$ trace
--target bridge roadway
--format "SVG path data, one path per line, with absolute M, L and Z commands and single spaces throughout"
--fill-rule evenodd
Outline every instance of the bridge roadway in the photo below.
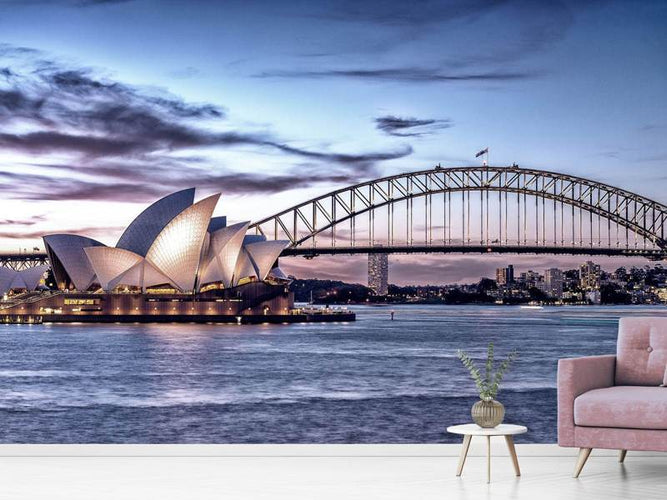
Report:
M 667 258 L 667 253 L 661 250 L 636 248 L 575 247 L 547 246 L 529 246 L 483 245 L 409 245 L 385 247 L 377 246 L 360 245 L 353 247 L 291 247 L 284 250 L 280 256 L 303 256 L 307 258 L 311 258 L 321 255 L 344 255 L 382 253 L 389 254 L 441 253 L 445 254 L 452 253 L 472 253 L 485 254 L 489 253 L 508 254 L 544 254 L 567 255 L 579 255 L 625 257 L 642 257 L 651 260 L 662 260 Z
M 435 245 L 414 244 L 410 245 L 379 246 L 359 245 L 352 247 L 308 247 L 304 246 L 290 247 L 284 250 L 280 256 L 302 256 L 308 258 L 326 255 L 347 255 L 379 253 L 384 254 L 415 254 L 434 253 L 449 254 L 453 253 L 502 254 L 533 254 L 578 255 L 623 257 L 641 257 L 656 261 L 667 259 L 667 251 L 645 248 L 614 248 L 590 246 L 584 247 L 580 246 L 506 245 Z M 48 264 L 48 258 L 46 253 L 0 253 L 0 266 L 19 270 L 38 265 Z

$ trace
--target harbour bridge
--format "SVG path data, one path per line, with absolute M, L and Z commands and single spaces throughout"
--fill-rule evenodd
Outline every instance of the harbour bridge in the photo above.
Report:
M 283 251 L 282 256 L 300 255 L 310 258 L 320 255 L 390 253 L 513 253 L 630 256 L 659 260 L 667 258 L 666 224 L 667 206 L 626 190 L 576 176 L 512 165 L 508 167 L 482 166 L 443 168 L 439 167 L 380 178 L 340 189 L 301 203 L 252 224 L 249 232 L 274 240 L 290 240 L 290 245 Z M 0 254 L 0 265 L 18 270 L 48 262 L 45 253 Z

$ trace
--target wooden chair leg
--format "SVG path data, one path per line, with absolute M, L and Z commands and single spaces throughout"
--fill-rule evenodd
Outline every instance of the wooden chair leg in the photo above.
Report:
M 456 477 L 461 476 L 467 455 L 472 437 L 472 435 L 464 435 L 462 448 L 459 462 L 457 470 Z
M 587 460 L 591 453 L 592 448 L 580 448 L 577 462 L 575 468 L 573 476 L 574 478 L 578 478 Z
M 621 450 L 619 450 L 619 455 L 618 459 L 619 463 L 623 463 L 625 459 L 627 452 L 627 450 L 623 449 Z

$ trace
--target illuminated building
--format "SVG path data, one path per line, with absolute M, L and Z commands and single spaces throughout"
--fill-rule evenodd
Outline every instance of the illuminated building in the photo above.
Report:
M 564 283 L 564 279 L 563 274 L 561 270 L 556 268 L 552 268 L 545 270 L 544 281 L 544 287 L 543 291 L 552 297 L 557 298 L 562 298 L 563 292 Z
M 388 295 L 388 255 L 384 253 L 374 253 L 368 255 L 368 285 L 376 295 Z
M 579 272 L 580 278 L 580 287 L 584 290 L 590 291 L 591 290 L 597 290 L 600 288 L 601 278 L 601 270 L 600 266 L 590 261 L 585 262 L 587 263 L 581 264 Z
M 225 321 L 240 316 L 247 319 L 260 314 L 264 318 L 294 316 L 293 295 L 288 289 L 289 280 L 278 266 L 278 258 L 290 241 L 267 241 L 263 235 L 247 234 L 250 222 L 242 222 L 228 226 L 226 217 L 212 217 L 220 194 L 215 194 L 195 202 L 195 189 L 187 189 L 169 195 L 152 204 L 133 220 L 112 248 L 88 237 L 72 234 L 52 234 L 43 237 L 47 253 L 58 291 L 50 291 L 27 300 L 4 303 L 0 308 L 0 321 L 10 321 L 15 316 L 39 316 L 45 321 Z M 0 292 L 16 288 L 34 290 L 45 271 L 47 265 L 19 272 L 6 269 L 0 270 Z
M 146 209 L 128 226 L 115 247 L 108 247 L 97 241 L 78 235 L 64 234 L 48 235 L 43 238 L 56 280 L 59 288 L 83 292 L 99 288 L 109 293 L 122 287 L 146 292 L 155 287 L 185 293 L 195 293 L 214 283 L 225 289 L 236 286 L 242 281 L 263 281 L 269 278 L 281 252 L 288 245 L 289 241 L 267 241 L 262 235 L 252 235 L 251 243 L 245 243 L 249 222 L 243 222 L 227 227 L 225 217 L 211 217 L 220 196 L 216 194 L 194 203 L 194 189 L 187 189 L 164 197 Z M 240 261 L 249 264 L 238 267 Z
M 496 268 L 496 281 L 498 285 L 506 285 L 510 284 L 514 282 L 514 268 L 511 264 L 506 267 L 502 268 Z

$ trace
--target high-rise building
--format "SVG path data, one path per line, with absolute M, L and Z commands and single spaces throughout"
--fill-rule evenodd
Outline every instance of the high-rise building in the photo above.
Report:
M 579 271 L 580 287 L 585 290 L 597 290 L 600 288 L 601 276 L 601 270 L 600 266 L 590 261 L 588 261 L 581 265 Z
M 561 270 L 556 268 L 551 268 L 546 270 L 545 269 L 544 282 L 545 286 L 544 291 L 552 297 L 557 298 L 562 298 L 563 291 L 564 279 L 563 274 Z
M 505 268 L 498 268 L 497 267 L 495 277 L 496 275 L 496 281 L 498 285 L 502 285 L 505 284 Z
M 533 287 L 537 287 L 538 283 L 542 280 L 541 274 L 531 270 L 529 270 L 520 274 L 520 282 L 524 288 L 528 289 Z
M 373 290 L 376 295 L 388 295 L 388 255 L 385 253 L 371 253 L 368 257 L 368 286 Z
M 506 285 L 510 284 L 514 282 L 514 268 L 511 264 L 506 267 L 502 268 L 496 268 L 496 281 L 498 285 Z

